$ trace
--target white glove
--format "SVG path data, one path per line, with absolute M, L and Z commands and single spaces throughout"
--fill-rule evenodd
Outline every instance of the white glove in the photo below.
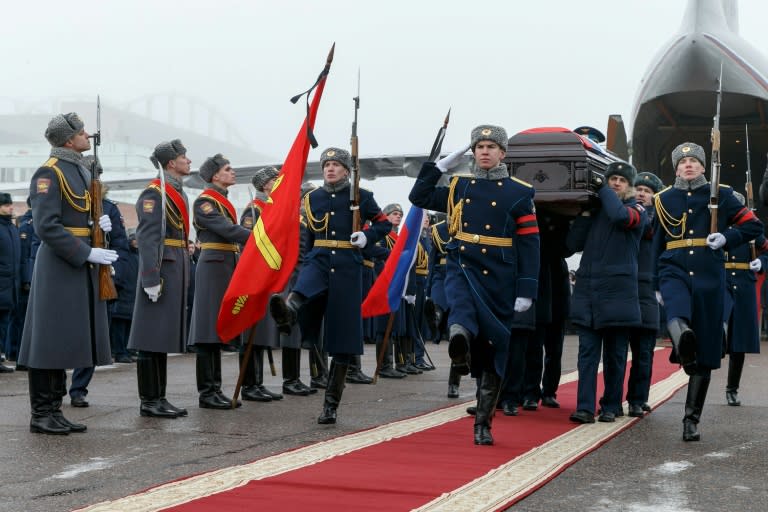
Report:
M 461 161 L 465 153 L 469 150 L 471 146 L 467 145 L 457 150 L 445 157 L 436 162 L 436 167 L 443 173 L 457 166 Z
M 144 290 L 151 302 L 156 302 L 159 298 L 160 294 L 162 285 L 160 284 L 150 287 L 145 287 Z
M 520 313 L 527 311 L 532 305 L 532 299 L 523 297 L 519 297 L 515 299 L 514 310 L 515 312 Z
M 350 241 L 354 246 L 361 249 L 365 247 L 367 243 L 367 239 L 365 235 L 362 231 L 358 231 L 351 234 Z
M 415 305 L 416 297 L 415 295 L 405 295 L 404 298 L 407 303 L 413 305 Z
M 710 249 L 715 250 L 719 249 L 726 244 L 726 238 L 720 233 L 712 233 L 707 237 L 706 241 L 707 245 Z
M 759 258 L 750 262 L 750 269 L 755 272 L 760 272 L 762 268 L 762 264 L 760 259 Z
M 112 228 L 112 224 L 110 219 L 108 215 L 105 214 L 100 217 L 98 221 L 99 225 L 103 232 L 107 233 L 111 232 Z
M 91 263 L 104 265 L 108 265 L 112 263 L 118 259 L 118 255 L 116 251 L 108 249 L 96 248 L 92 248 L 86 260 Z
M 661 292 L 659 291 L 655 291 L 655 296 L 658 303 L 663 306 L 664 304 L 663 298 Z

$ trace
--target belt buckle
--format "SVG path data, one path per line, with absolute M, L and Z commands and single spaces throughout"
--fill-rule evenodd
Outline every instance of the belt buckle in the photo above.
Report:
M 686 239 L 686 246 L 689 247 L 693 246 L 693 239 Z
M 338 246 L 338 240 L 332 240 L 331 243 L 331 247 L 337 248 Z
M 476 244 L 479 243 L 480 237 L 480 235 L 476 234 L 472 237 L 472 242 Z

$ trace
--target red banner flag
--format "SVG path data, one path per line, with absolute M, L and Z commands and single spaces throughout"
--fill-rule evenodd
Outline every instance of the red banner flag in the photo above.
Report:
M 299 246 L 300 204 L 300 188 L 307 162 L 311 135 L 333 54 L 332 48 L 325 68 L 319 79 L 305 120 L 287 156 L 271 192 L 271 202 L 265 205 L 253 228 L 253 236 L 249 238 L 222 301 L 217 322 L 217 330 L 221 340 L 230 340 L 257 322 L 264 316 L 268 299 L 272 294 L 281 292 L 286 285 L 298 259 Z

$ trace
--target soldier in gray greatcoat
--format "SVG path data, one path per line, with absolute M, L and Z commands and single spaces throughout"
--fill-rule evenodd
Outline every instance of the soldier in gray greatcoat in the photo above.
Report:
M 222 409 L 232 409 L 232 399 L 224 395 L 221 389 L 221 344 L 235 340 L 221 340 L 217 332 L 216 324 L 221 303 L 234 271 L 239 255 L 239 244 L 245 244 L 250 234 L 249 230 L 239 225 L 235 209 L 227 198 L 228 188 L 236 183 L 236 175 L 228 160 L 220 154 L 216 154 L 201 165 L 199 173 L 202 179 L 210 184 L 199 196 L 193 206 L 194 223 L 201 246 L 201 254 L 197 264 L 195 279 L 195 294 L 190 331 L 189 344 L 196 346 L 196 375 L 200 408 Z
M 187 241 L 189 234 L 189 215 L 187 198 L 182 188 L 182 179 L 189 174 L 191 161 L 186 156 L 186 149 L 179 139 L 158 144 L 150 159 L 163 175 L 164 180 L 154 179 L 141 193 L 136 203 L 138 225 L 136 233 L 139 255 L 139 278 L 128 345 L 130 350 L 138 350 L 137 367 L 138 389 L 141 402 L 139 413 L 143 416 L 174 418 L 187 415 L 187 410 L 173 406 L 165 397 L 168 353 L 184 353 L 186 349 L 186 301 L 189 278 L 189 260 L 187 252 Z
M 98 299 L 98 264 L 109 265 L 118 259 L 117 253 L 112 250 L 91 247 L 91 221 L 90 172 L 82 164 L 82 153 L 91 147 L 83 122 L 74 112 L 54 117 L 49 123 L 45 135 L 52 147 L 50 158 L 35 172 L 30 185 L 30 196 L 35 230 L 41 241 L 33 277 L 18 363 L 29 367 L 28 377 L 32 417 L 30 427 L 32 433 L 63 434 L 86 431 L 86 426 L 68 421 L 60 411 L 62 398 L 66 393 L 66 378 L 65 369 L 110 364 L 111 358 L 107 318 L 106 302 Z M 98 223 L 105 232 L 112 230 L 108 215 L 102 215 Z

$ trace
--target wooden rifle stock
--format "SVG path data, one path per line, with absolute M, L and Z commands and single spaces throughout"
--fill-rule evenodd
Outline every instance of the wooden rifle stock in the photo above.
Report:
M 102 182 L 96 177 L 97 169 L 95 164 L 92 170 L 93 176 L 91 181 L 90 192 L 92 200 L 91 218 L 93 223 L 92 228 L 92 247 L 97 248 L 106 248 L 105 235 L 99 224 L 99 218 L 103 215 L 102 200 Z M 117 299 L 118 294 L 112 276 L 112 265 L 99 265 L 98 276 L 99 298 L 104 301 Z

